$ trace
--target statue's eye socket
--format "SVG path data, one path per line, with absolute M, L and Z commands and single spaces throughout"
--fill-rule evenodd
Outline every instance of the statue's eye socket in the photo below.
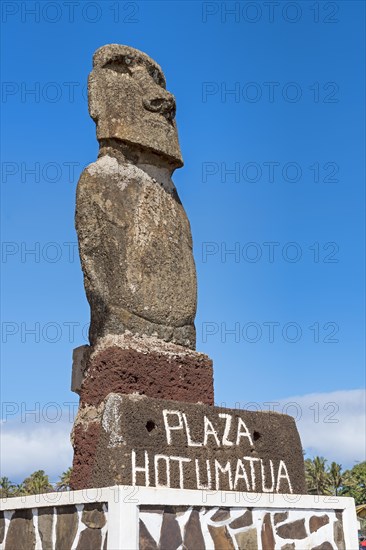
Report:
M 151 77 L 152 77 L 155 82 L 155 83 L 164 88 L 165 88 L 165 84 L 163 79 L 160 73 L 157 69 L 151 69 L 150 72 Z
M 130 69 L 134 61 L 130 58 L 125 56 L 126 57 L 117 57 L 111 60 L 104 64 L 103 68 L 109 69 L 115 71 L 113 72 L 129 74 L 131 75 L 131 73 Z

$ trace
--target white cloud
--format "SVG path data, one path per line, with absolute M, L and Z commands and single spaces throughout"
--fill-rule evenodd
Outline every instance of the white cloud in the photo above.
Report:
M 309 456 L 321 455 L 328 459 L 342 464 L 344 468 L 352 467 L 356 461 L 365 461 L 365 435 L 366 431 L 365 390 L 348 390 L 291 397 L 273 405 L 274 410 L 288 413 L 298 418 L 297 423 L 303 447 Z M 72 424 L 65 412 L 59 422 L 52 423 L 43 421 L 39 423 L 33 421 L 29 418 L 23 423 L 12 420 L 1 424 L 0 467 L 0 476 L 6 476 L 15 482 L 19 482 L 35 470 L 44 469 L 52 481 L 57 481 L 59 475 L 72 464 L 72 450 L 70 439 Z M 269 406 L 261 407 L 268 410 Z
M 287 410 L 288 414 L 292 414 L 297 420 L 297 424 L 303 447 L 310 457 L 317 455 L 326 457 L 329 462 L 335 461 L 341 464 L 345 468 L 352 467 L 356 461 L 364 461 L 366 457 L 366 392 L 362 390 L 346 390 L 327 393 L 316 393 L 292 397 L 281 401 L 281 405 L 274 410 Z M 297 405 L 289 405 L 291 402 Z
M 72 450 L 70 439 L 71 424 L 67 422 L 60 422 L 52 424 L 40 424 L 27 422 L 27 425 L 18 423 L 1 424 L 0 475 L 8 477 L 15 482 L 19 482 L 36 470 L 45 470 L 52 482 L 58 482 L 60 474 L 72 465 Z

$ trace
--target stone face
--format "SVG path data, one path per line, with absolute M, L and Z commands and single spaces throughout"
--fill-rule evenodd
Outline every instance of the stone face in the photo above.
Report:
M 101 530 L 99 529 L 87 528 L 81 532 L 80 535 L 76 550 L 97 550 L 101 549 L 102 539 Z
M 130 47 L 116 44 L 110 44 L 98 49 L 94 54 L 93 63 L 93 69 L 89 77 L 88 93 L 90 114 L 97 124 L 97 134 L 98 140 L 112 138 L 117 139 L 143 149 L 151 150 L 163 157 L 167 163 L 174 168 L 183 166 L 174 119 L 176 109 L 174 96 L 166 90 L 165 77 L 159 65 L 147 55 L 142 52 Z
M 271 516 L 268 512 L 264 517 L 262 525 L 261 533 L 261 537 L 262 547 L 266 550 L 274 550 L 275 548 L 275 542 L 271 521 Z
M 186 550 L 190 550 L 205 549 L 205 544 L 202 532 L 199 515 L 198 511 L 193 509 L 187 522 L 184 529 L 184 536 L 183 545 Z
M 38 508 L 38 529 L 39 533 L 42 543 L 42 550 L 53 550 L 52 535 L 53 531 L 54 511 L 53 507 L 47 508 Z
M 230 523 L 230 527 L 233 529 L 237 529 L 250 526 L 253 522 L 252 512 L 248 509 L 244 514 L 236 519 Z
M 79 463 L 85 458 L 82 473 L 73 477 L 73 488 L 110 486 L 115 484 L 132 485 L 167 486 L 174 488 L 199 489 L 205 486 L 211 489 L 263 492 L 263 486 L 273 485 L 273 492 L 284 493 L 302 493 L 304 489 L 303 455 L 294 420 L 289 416 L 276 413 L 264 413 L 212 407 L 206 405 L 154 399 L 142 396 L 110 394 L 95 412 L 99 417 L 99 421 L 93 420 L 91 426 L 100 425 L 100 433 L 96 430 L 88 445 L 93 446 L 94 456 L 88 451 L 82 452 L 80 439 L 77 446 Z M 83 435 L 82 412 L 74 433 L 74 440 L 79 432 Z M 85 415 L 91 414 L 91 408 L 85 407 Z
M 305 519 L 300 519 L 295 521 L 282 525 L 276 528 L 276 532 L 281 538 L 288 539 L 303 539 L 307 537 L 305 526 Z
M 26 509 L 24 510 L 16 510 L 12 516 L 7 533 L 5 544 L 5 550 L 34 550 L 36 541 L 33 523 L 33 515 L 31 509 Z
M 69 505 L 71 506 L 63 506 L 57 509 L 56 535 L 56 539 L 55 550 L 64 550 L 67 548 L 71 548 L 77 532 L 78 526 L 78 516 L 77 511 L 75 506 Z
M 235 533 L 235 537 L 239 550 L 258 550 L 257 533 L 257 529 L 251 529 L 244 532 Z
M 95 529 L 101 529 L 106 523 L 106 519 L 102 503 L 91 503 L 89 504 L 85 504 L 83 509 L 82 518 L 82 522 L 90 528 Z
M 329 517 L 325 514 L 326 515 L 318 516 L 311 516 L 309 521 L 310 533 L 311 533 L 315 532 L 323 526 L 329 523 Z

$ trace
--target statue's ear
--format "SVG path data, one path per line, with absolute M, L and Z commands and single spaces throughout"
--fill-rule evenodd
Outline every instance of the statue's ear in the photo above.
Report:
M 97 100 L 98 88 L 98 79 L 97 70 L 93 70 L 89 75 L 88 80 L 88 105 L 89 113 L 94 122 L 98 122 L 99 114 L 98 105 L 100 105 L 100 101 Z

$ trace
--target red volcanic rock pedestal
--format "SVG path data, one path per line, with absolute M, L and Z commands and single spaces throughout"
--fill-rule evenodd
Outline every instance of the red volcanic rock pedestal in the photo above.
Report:
M 305 493 L 304 465 L 302 449 L 294 419 L 288 415 L 266 412 L 255 412 L 214 407 L 212 361 L 204 354 L 150 337 L 128 334 L 104 337 L 93 348 L 85 346 L 74 351 L 73 388 L 80 396 L 80 405 L 73 432 L 74 458 L 72 480 L 73 489 L 122 485 L 252 492 Z
M 91 473 L 96 466 L 96 455 L 102 428 L 102 418 L 110 395 L 124 396 L 128 395 L 143 396 L 156 399 L 173 400 L 183 403 L 201 403 L 207 405 L 214 405 L 213 374 L 212 360 L 206 355 L 156 338 L 126 333 L 122 335 L 110 336 L 100 339 L 94 347 L 83 346 L 74 350 L 72 381 L 72 390 L 80 395 L 79 409 L 72 436 L 74 452 L 72 487 L 76 489 L 96 486 Z M 115 485 L 120 476 L 115 472 L 116 476 L 111 475 L 102 478 Z M 125 419 L 128 423 L 128 413 Z
M 75 427 L 74 436 L 75 451 L 73 481 L 73 487 L 80 489 L 86 487 L 103 487 L 115 485 L 198 489 L 266 493 L 305 493 L 303 452 L 294 419 L 290 416 L 271 412 L 256 412 L 222 408 L 178 401 L 154 399 L 144 396 L 110 393 L 100 405 L 92 410 L 90 406 L 81 407 Z

